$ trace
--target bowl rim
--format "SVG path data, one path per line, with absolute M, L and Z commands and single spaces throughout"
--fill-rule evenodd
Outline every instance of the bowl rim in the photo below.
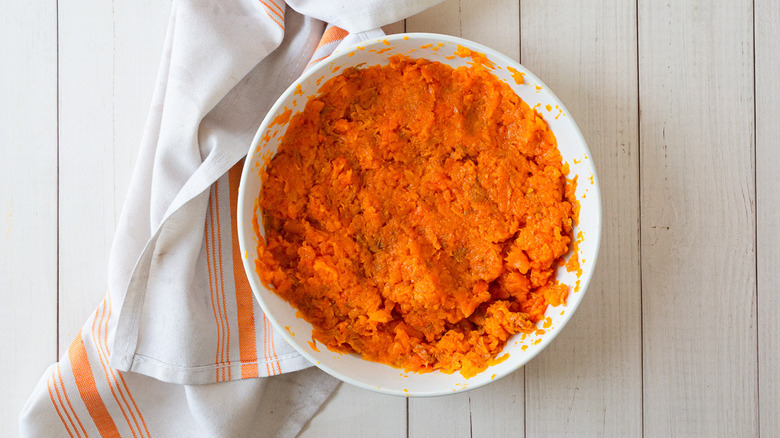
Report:
M 552 342 L 571 319 L 585 296 L 596 268 L 600 249 L 603 224 L 602 219 L 602 201 L 598 177 L 593 159 L 589 159 L 587 164 L 592 175 L 593 181 L 591 188 L 597 202 L 595 210 L 591 212 L 597 225 L 594 230 L 589 230 L 588 240 L 594 241 L 593 253 L 588 267 L 579 278 L 580 284 L 576 306 L 569 308 L 567 303 L 567 312 L 556 325 L 556 330 L 549 332 L 541 338 L 539 345 L 525 356 L 525 360 L 515 366 L 496 372 L 493 378 L 485 379 L 466 386 L 428 391 L 399 390 L 369 385 L 353 378 L 320 362 L 306 350 L 298 346 L 298 341 L 289 333 L 269 310 L 258 290 L 254 261 L 246 257 L 241 257 L 254 297 L 273 326 L 283 339 L 312 364 L 328 374 L 352 385 L 378 393 L 408 397 L 431 397 L 456 394 L 475 389 L 496 381 L 516 371 L 532 360 Z M 250 174 L 254 155 L 261 144 L 261 140 L 275 116 L 282 108 L 287 97 L 295 91 L 297 86 L 307 79 L 328 69 L 331 62 L 341 59 L 359 48 L 400 40 L 421 39 L 427 42 L 446 42 L 464 46 L 471 50 L 483 53 L 489 60 L 499 60 L 503 65 L 510 66 L 519 70 L 534 83 L 539 84 L 556 103 L 565 114 L 570 114 L 567 108 L 548 86 L 523 65 L 500 52 L 484 45 L 463 38 L 433 33 L 419 33 L 415 32 L 386 35 L 361 41 L 341 49 L 335 50 L 329 57 L 301 74 L 277 99 L 264 118 L 257 131 L 248 150 L 241 175 L 237 199 L 236 225 L 238 229 L 238 238 L 241 254 L 248 254 L 242 221 L 245 214 L 244 208 L 247 182 Z M 585 153 L 591 158 L 592 154 L 578 125 L 574 119 L 570 118 L 574 136 L 582 145 Z

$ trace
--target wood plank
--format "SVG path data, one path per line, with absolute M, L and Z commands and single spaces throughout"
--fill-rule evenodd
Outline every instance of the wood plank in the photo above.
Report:
M 108 258 L 116 224 L 129 183 L 148 112 L 163 45 L 170 7 L 170 3 L 130 2 L 123 0 L 111 4 L 95 5 L 88 1 L 75 1 L 60 5 L 60 24 L 62 36 L 60 42 L 60 229 L 68 231 L 60 234 L 60 354 L 65 350 L 88 316 L 106 293 Z
M 780 85 L 777 73 L 780 69 L 780 42 L 776 34 L 776 27 L 780 20 L 780 2 L 769 0 L 756 0 L 755 5 L 755 63 L 756 129 L 756 187 L 758 311 L 760 430 L 761 436 L 780 436 L 780 385 L 780 298 L 777 293 L 780 282 L 780 274 L 777 269 L 780 264 L 780 232 L 777 225 L 780 220 L 780 193 L 777 189 L 780 185 L 780 156 L 778 152 L 778 140 L 780 136 L 780 125 L 776 122 L 780 116 Z
M 407 32 L 414 32 L 437 33 L 458 36 L 462 36 L 461 29 L 461 0 L 447 0 L 420 13 L 406 19 L 406 28 Z
M 499 51 L 515 60 L 519 60 L 520 51 L 519 8 L 520 3 L 516 0 L 447 0 L 440 4 L 407 19 L 406 26 L 407 32 L 415 32 L 438 33 L 462 37 L 487 46 Z
M 641 251 L 643 298 L 644 432 L 645 436 L 756 436 L 758 432 L 755 227 L 753 149 L 754 119 L 752 2 L 683 0 L 663 3 L 641 0 L 638 11 L 641 179 Z
M 472 406 L 469 392 L 452 395 L 430 398 L 409 398 L 408 422 L 409 428 L 408 437 L 413 438 L 470 438 L 472 434 Z
M 57 26 L 56 3 L 40 0 L 20 2 L 1 2 L 0 7 L 0 51 L 3 57 L 0 69 L 0 131 L 3 135 L 0 165 L 0 251 L 0 352 L 0 373 L 3 382 L 0 386 L 0 436 L 18 436 L 18 417 L 24 403 L 45 370 L 57 358 L 57 61 Z
M 550 346 L 526 366 L 526 436 L 640 436 L 642 424 L 641 298 L 639 252 L 638 127 L 636 32 L 636 9 L 634 0 L 577 1 L 549 0 L 523 2 L 521 12 L 522 62 L 559 96 L 579 125 L 592 152 L 599 176 L 603 211 L 603 231 L 597 270 L 584 300 L 570 323 Z
M 111 3 L 96 4 L 87 0 L 59 4 L 59 89 L 60 111 L 59 135 L 60 143 L 59 166 L 60 184 L 59 199 L 60 203 L 59 222 L 61 232 L 59 236 L 60 258 L 59 355 L 64 353 L 86 320 L 106 292 L 108 255 L 114 231 L 113 136 L 112 126 L 113 108 L 113 13 Z
M 369 436 L 373 438 L 394 438 L 406 436 L 407 426 L 406 419 L 407 409 L 406 398 L 379 394 L 347 384 L 343 382 L 330 399 L 313 418 L 300 434 L 300 438 L 316 438 L 324 436 L 345 437 Z
M 522 369 L 498 382 L 477 390 L 451 396 L 409 400 L 409 437 L 452 437 L 479 436 L 522 436 L 524 417 L 523 413 L 524 373 Z M 493 48 L 517 60 L 520 55 L 520 29 L 519 2 L 512 0 L 492 0 L 488 1 L 468 0 L 449 0 L 406 20 L 406 32 L 433 32 L 463 37 Z M 512 430 L 510 435 L 499 433 L 504 430 Z
M 126 196 L 148 115 L 164 45 L 170 14 L 171 0 L 114 0 L 114 47 L 113 64 L 114 76 L 113 97 L 113 151 L 114 217 L 118 219 Z
M 524 387 L 525 372 L 521 369 L 496 382 L 469 392 L 470 404 L 471 438 L 512 437 L 523 436 L 525 428 L 525 394 Z
M 396 22 L 382 27 L 382 29 L 385 33 L 389 35 L 391 34 L 404 33 L 406 28 L 405 19 L 400 21 Z

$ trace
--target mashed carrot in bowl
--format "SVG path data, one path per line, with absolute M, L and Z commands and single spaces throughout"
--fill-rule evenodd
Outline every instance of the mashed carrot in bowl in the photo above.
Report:
M 309 361 L 335 377 L 362 388 L 401 396 L 433 396 L 473 389 L 512 373 L 546 347 L 573 315 L 592 276 L 600 239 L 601 217 L 600 196 L 592 159 L 580 131 L 564 106 L 538 78 L 516 62 L 484 46 L 458 38 L 432 34 L 402 34 L 375 39 L 336 53 L 302 75 L 279 99 L 260 126 L 244 165 L 237 202 L 238 240 L 247 277 L 262 310 L 276 332 Z
M 557 306 L 566 300 L 569 288 L 555 279 L 555 271 L 570 247 L 575 216 L 573 182 L 566 179 L 568 171 L 557 148 L 555 137 L 541 116 L 480 63 L 456 68 L 437 62 L 396 55 L 385 65 L 351 67 L 326 82 L 291 120 L 274 157 L 268 164 L 259 198 L 265 237 L 258 236 L 257 273 L 277 294 L 293 305 L 314 328 L 313 337 L 332 350 L 357 353 L 365 359 L 412 371 L 459 371 L 467 377 L 485 369 L 513 334 L 533 332 L 550 304 Z

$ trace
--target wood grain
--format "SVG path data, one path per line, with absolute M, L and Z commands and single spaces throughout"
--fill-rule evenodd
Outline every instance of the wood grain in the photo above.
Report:
M 61 34 L 59 48 L 60 70 L 60 147 L 59 166 L 61 178 L 60 193 L 60 228 L 69 232 L 60 233 L 60 355 L 64 351 L 106 292 L 109 255 L 117 221 L 129 183 L 150 102 L 162 49 L 170 4 L 153 5 L 149 2 L 131 5 L 126 1 L 96 5 L 88 1 L 74 1 L 61 4 L 59 10 Z
M 525 428 L 525 394 L 524 387 L 525 372 L 522 368 L 492 384 L 469 392 L 470 404 L 470 410 L 471 438 L 518 437 L 523 436 Z
M 472 425 L 471 412 L 472 406 L 469 392 L 459 394 L 430 398 L 409 398 L 408 437 L 413 438 L 465 438 L 472 437 Z M 497 395 L 502 398 L 502 393 Z
M 768 0 L 757 0 L 755 4 L 755 24 L 756 176 L 757 258 L 759 370 L 760 432 L 761 436 L 780 436 L 780 419 L 777 414 L 780 410 L 780 304 L 778 294 L 780 255 L 780 233 L 777 226 L 780 221 L 780 193 L 777 189 L 780 185 L 780 155 L 777 150 L 780 137 L 780 87 L 777 74 L 780 69 L 780 41 L 776 36 L 777 26 L 780 21 L 780 2 Z
M 780 4 L 773 0 L 708 1 L 449 0 L 428 11 L 384 28 L 386 32 L 436 32 L 470 38 L 519 59 L 546 82 L 566 104 L 587 138 L 599 173 L 604 211 L 604 230 L 598 269 L 582 306 L 558 339 L 524 368 L 494 384 L 467 393 L 432 399 L 408 399 L 384 396 L 343 385 L 300 436 L 374 436 L 385 437 L 602 436 L 780 436 L 780 365 L 780 303 L 776 291 L 780 276 L 779 187 L 780 89 L 780 44 L 774 32 L 780 23 Z M 0 436 L 16 436 L 18 412 L 46 367 L 57 359 L 57 297 L 59 271 L 59 341 L 61 353 L 105 292 L 108 253 L 145 124 L 163 44 L 170 2 L 117 0 L 103 5 L 74 0 L 57 3 L 35 0 L 0 4 L 0 130 L 4 135 L 0 165 L 0 300 L 0 350 L 14 354 L 0 354 Z
M 57 25 L 56 4 L 48 0 L 0 3 L 0 49 L 3 59 L 0 66 L 0 132 L 3 136 L 0 152 L 0 284 L 0 379 L 0 436 L 12 436 L 18 433 L 18 417 L 22 407 L 46 368 L 56 358 L 57 326 Z
M 59 217 L 61 233 L 59 237 L 60 303 L 59 311 L 60 327 L 59 337 L 60 355 L 64 354 L 86 319 L 95 308 L 106 291 L 108 254 L 115 227 L 114 207 L 113 160 L 113 13 L 111 3 L 95 4 L 87 0 L 62 3 L 59 7 L 60 40 L 59 45 L 60 122 L 59 127 L 60 149 L 59 161 L 60 181 L 60 208 Z
M 337 437 L 368 436 L 375 438 L 390 438 L 406 436 L 406 423 L 407 407 L 406 398 L 379 394 L 342 383 L 331 398 L 304 429 L 298 437 L 303 438 L 317 438 L 325 435 Z
M 528 437 L 543 436 L 639 436 L 641 432 L 641 303 L 639 251 L 638 126 L 636 34 L 636 10 L 634 0 L 610 1 L 574 1 L 554 0 L 523 2 L 521 13 L 522 62 L 558 95 L 579 125 L 591 150 L 600 182 L 603 213 L 603 231 L 597 270 L 581 306 L 569 324 L 550 346 L 526 366 L 526 428 Z
M 641 237 L 644 373 L 644 432 L 646 436 L 754 436 L 758 433 L 756 324 L 755 229 L 753 149 L 753 20 L 751 2 L 701 2 L 691 0 L 670 2 L 639 1 L 639 68 L 641 179 Z
M 485 45 L 505 54 L 513 59 L 518 60 L 520 54 L 519 7 L 520 3 L 515 0 L 448 0 L 406 20 L 406 32 L 415 32 L 438 33 L 462 37 Z
M 165 37 L 170 15 L 171 0 L 113 0 L 114 42 L 113 67 L 114 84 L 113 89 L 113 157 L 114 217 L 118 218 L 122 208 L 129 185 L 148 115 L 164 45 Z

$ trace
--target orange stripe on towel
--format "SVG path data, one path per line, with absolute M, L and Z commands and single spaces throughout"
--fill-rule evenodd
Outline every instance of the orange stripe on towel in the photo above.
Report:
M 270 6 L 270 5 L 263 0 L 259 0 L 264 6 L 281 20 L 282 20 L 283 22 L 284 18 L 283 12 L 273 1 L 269 2 L 275 6 L 275 8 Z
M 144 419 L 135 401 L 123 376 L 120 371 L 116 370 L 116 374 L 118 375 L 127 394 L 140 419 L 146 433 L 147 437 L 151 437 Z M 105 349 L 106 357 L 110 357 L 107 341 L 107 332 L 108 322 L 111 316 L 111 300 L 110 293 L 107 294 L 108 304 L 108 315 L 104 327 L 102 342 Z M 139 432 L 140 434 L 140 427 Z
M 50 381 L 55 384 L 55 390 L 56 388 L 56 382 L 54 379 L 54 373 L 52 373 L 52 377 L 47 380 L 47 387 L 50 399 L 58 415 L 66 430 L 71 438 L 74 437 L 60 410 L 60 407 L 58 402 L 54 397 L 53 393 L 51 389 Z M 59 397 L 59 391 L 58 394 L 58 399 Z
M 222 296 L 222 302 L 221 311 L 224 318 L 224 324 L 226 336 L 225 349 L 225 359 L 223 362 L 223 379 L 224 377 L 224 367 L 226 363 L 227 371 L 228 375 L 226 380 L 232 380 L 231 367 L 229 366 L 230 360 L 230 323 L 227 312 L 226 305 L 226 296 L 224 284 L 223 265 L 222 240 L 221 238 L 222 230 L 220 220 L 219 193 L 219 181 L 215 181 L 214 185 L 216 218 L 217 224 L 216 228 L 217 232 L 217 243 L 218 255 L 217 259 L 219 263 L 219 286 Z
M 325 30 L 317 47 L 315 51 L 323 46 L 332 42 L 344 39 L 348 35 L 347 31 L 336 26 L 330 26 Z
M 81 330 L 78 334 L 68 349 L 68 355 L 76 383 L 77 388 L 81 397 L 101 436 L 121 437 L 119 432 L 98 391 L 95 382 L 89 362 L 83 340 Z
M 327 57 L 331 55 L 329 54 L 313 60 L 309 62 L 310 63 L 306 66 L 310 66 L 315 64 L 327 58 Z
M 110 294 L 107 294 L 102 303 L 101 317 L 96 330 L 93 322 L 93 338 L 96 344 L 96 348 L 105 372 L 107 372 L 106 378 L 112 393 L 134 437 L 136 436 L 135 430 L 137 429 L 140 436 L 144 436 L 138 421 L 139 417 L 146 430 L 147 437 L 150 435 L 142 416 L 135 403 L 126 384 L 124 386 L 124 390 L 127 394 L 127 399 L 118 380 L 117 376 L 121 377 L 120 372 L 108 366 L 110 354 L 108 349 L 107 338 L 108 324 L 111 315 Z M 132 417 L 133 423 L 131 424 L 125 410 L 125 406 Z M 135 413 L 127 400 L 129 397 L 135 407 Z M 114 385 L 122 401 L 121 403 L 114 392 Z
M 277 10 L 283 14 L 284 14 L 284 9 L 280 6 L 277 4 L 275 0 L 268 0 Z
M 87 436 L 87 434 L 82 423 L 76 414 L 75 410 L 74 410 L 66 391 L 61 371 L 60 365 L 58 362 L 57 367 L 57 372 L 61 388 L 67 404 L 71 411 L 85 437 Z M 79 435 L 77 430 L 76 432 L 78 436 Z M 74 429 L 75 431 L 75 424 Z M 56 390 L 56 384 L 55 387 Z
M 80 433 L 79 433 L 68 409 L 62 399 L 60 392 L 60 390 L 57 385 L 57 377 L 56 377 L 60 370 L 60 364 L 58 363 L 55 370 L 52 371 L 52 378 L 53 384 L 58 401 L 64 412 L 71 426 L 77 437 L 81 437 Z M 61 393 L 65 393 L 64 386 Z M 75 417 L 75 412 L 73 414 Z
M 264 358 L 266 369 L 266 375 L 270 376 L 275 374 L 270 365 L 271 360 L 271 356 L 269 350 L 269 346 L 270 344 L 269 339 L 271 335 L 268 329 L 268 322 L 267 318 L 263 312 L 264 331 L 263 329 L 264 337 L 263 343 L 264 349 Z
M 121 372 L 120 371 L 116 371 L 120 378 L 125 389 L 141 421 L 147 436 L 151 437 L 144 419 L 132 395 L 129 390 L 129 389 Z M 140 427 L 139 430 L 140 432 Z
M 212 280 L 212 266 L 211 247 L 213 244 L 209 246 L 210 238 L 209 230 L 213 233 L 213 228 L 211 201 L 209 201 L 208 214 L 206 222 L 206 227 L 204 231 L 204 240 L 206 247 L 207 264 L 212 308 L 217 328 L 217 348 L 215 360 L 215 364 L 219 364 L 220 358 L 222 337 L 221 328 L 221 321 L 216 309 L 215 300 L 214 280 Z M 220 382 L 219 367 L 216 367 L 216 381 Z
M 253 294 L 243 267 L 242 257 L 238 240 L 237 219 L 237 213 L 238 191 L 243 164 L 243 160 L 232 167 L 229 172 L 229 191 L 231 220 L 232 254 L 233 271 L 236 293 L 236 302 L 238 325 L 239 348 L 241 367 L 241 378 L 247 378 L 258 377 L 259 373 L 257 362 L 256 337 L 256 331 L 253 304 Z
M 266 335 L 267 343 L 268 356 L 271 363 L 271 375 L 281 374 L 281 371 L 277 355 L 275 350 L 274 339 L 273 327 L 269 319 L 268 321 L 267 316 L 264 320 L 264 331 L 268 334 Z
M 268 16 L 284 31 L 284 17 L 276 10 L 272 8 L 262 0 L 259 1 L 265 6 L 265 11 Z M 278 16 L 281 20 L 274 16 L 274 14 Z
M 99 336 L 99 330 L 103 323 L 103 319 L 106 314 L 105 310 L 106 306 L 106 300 L 104 299 L 96 312 L 92 326 L 92 336 L 96 343 L 99 360 L 111 393 L 122 413 L 134 437 L 137 436 L 128 416 L 116 393 L 116 392 L 112 383 L 112 376 L 108 365 L 108 358 L 104 356 L 100 345 Z M 97 332 L 95 325 L 98 320 L 98 313 L 100 321 Z

